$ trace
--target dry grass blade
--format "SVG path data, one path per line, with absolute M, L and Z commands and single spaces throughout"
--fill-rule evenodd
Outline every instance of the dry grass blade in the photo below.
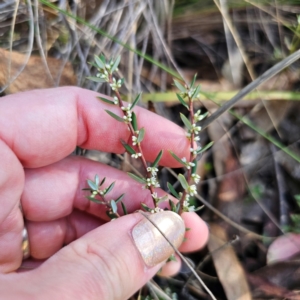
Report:
M 202 129 L 204 129 L 211 123 L 224 113 L 234 106 L 237 102 L 241 100 L 249 93 L 255 89 L 260 85 L 268 80 L 284 69 L 289 66 L 300 58 L 300 49 L 294 53 L 290 55 L 286 58 L 272 67 L 244 88 L 235 96 L 231 100 L 227 102 L 222 106 L 213 114 L 211 116 L 201 123 Z
M 212 251 L 212 256 L 219 280 L 220 280 L 225 291 L 227 299 L 242 300 L 250 300 L 252 299 L 250 291 L 244 270 L 240 264 L 233 248 L 231 245 L 227 245 L 227 247 L 221 247 L 228 242 L 225 230 L 220 226 L 216 224 L 211 224 L 210 228 L 211 232 L 210 238 L 208 243 L 208 247 L 211 253 Z

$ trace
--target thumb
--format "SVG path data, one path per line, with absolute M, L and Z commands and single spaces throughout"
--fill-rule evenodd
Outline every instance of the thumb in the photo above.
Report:
M 162 232 L 177 249 L 182 242 L 185 232 L 185 226 L 183 220 L 176 214 L 170 211 L 165 211 L 147 215 L 151 222 L 141 214 L 137 213 L 125 216 L 101 226 L 65 247 L 52 257 L 40 267 L 23 275 L 32 277 L 28 281 L 30 285 L 34 284 L 34 291 L 37 286 L 45 299 L 127 299 L 152 278 L 174 251 L 169 243 L 161 233 Z M 159 228 L 161 232 L 153 225 L 152 222 Z

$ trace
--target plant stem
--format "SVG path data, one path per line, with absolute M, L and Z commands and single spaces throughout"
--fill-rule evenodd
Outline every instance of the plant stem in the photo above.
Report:
M 147 171 L 147 162 L 144 156 L 142 148 L 140 143 L 137 143 L 136 147 L 138 148 L 138 152 L 141 153 L 140 159 L 141 159 L 143 166 L 146 172 L 146 178 L 149 179 L 152 177 L 152 176 L 151 172 Z M 118 99 L 118 105 L 123 113 L 124 116 L 126 116 L 126 112 L 122 110 L 122 107 L 124 107 L 124 105 L 120 94 L 117 88 L 114 92 L 115 92 L 116 96 Z M 157 204 L 153 196 L 152 195 L 154 192 L 154 190 L 153 186 L 150 186 L 149 188 L 153 202 L 154 208 L 158 207 L 157 206 Z M 137 138 L 137 135 L 131 123 L 127 123 L 127 124 L 132 136 L 136 136 Z M 110 75 L 109 78 L 109 83 L 112 83 L 113 81 L 112 79 L 112 75 Z

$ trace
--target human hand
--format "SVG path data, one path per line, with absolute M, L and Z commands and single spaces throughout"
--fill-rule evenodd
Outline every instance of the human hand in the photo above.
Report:
M 97 101 L 95 92 L 72 87 L 32 91 L 0 98 L 0 197 L 1 201 L 0 220 L 0 272 L 0 294 L 3 299 L 31 298 L 56 299 L 126 299 L 147 282 L 162 267 L 163 261 L 152 267 L 147 266 L 137 248 L 131 235 L 132 229 L 144 218 L 141 214 L 131 213 L 140 208 L 140 203 L 143 202 L 151 206 L 152 200 L 148 190 L 142 190 L 141 185 L 134 181 L 122 172 L 105 165 L 79 157 L 69 156 L 77 145 L 83 148 L 118 153 L 125 152 L 119 139 L 128 140 L 129 132 L 124 124 L 117 122 L 103 110 L 108 108 L 117 114 L 119 109 Z M 137 106 L 135 110 L 139 117 L 141 127 L 145 127 L 146 131 L 143 148 L 146 159 L 152 162 L 160 150 L 165 149 L 160 165 L 175 167 L 179 164 L 170 156 L 167 150 L 173 150 L 180 158 L 189 154 L 189 144 L 182 129 L 168 121 Z M 123 200 L 130 214 L 109 223 L 103 206 L 88 201 L 82 192 L 87 178 L 93 178 L 96 173 L 101 178 L 105 177 L 108 184 L 116 180 L 115 189 L 109 194 L 113 198 L 125 193 Z M 192 229 L 186 232 L 187 241 L 180 246 L 179 250 L 185 252 L 197 250 L 205 244 L 209 233 L 204 222 L 195 213 L 183 213 L 184 225 Z M 39 267 L 27 272 L 16 273 L 22 262 L 22 252 L 21 248 L 23 224 L 23 217 L 19 208 L 20 198 L 29 238 L 32 258 L 21 265 L 28 268 Z M 180 269 L 180 262 L 166 264 L 161 274 L 170 275 Z M 175 220 L 174 227 L 181 227 Z

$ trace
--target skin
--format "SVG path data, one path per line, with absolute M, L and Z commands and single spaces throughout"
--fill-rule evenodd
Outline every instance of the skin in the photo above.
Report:
M 150 269 L 146 267 L 130 236 L 132 229 L 143 217 L 138 213 L 132 213 L 141 208 L 139 203 L 144 202 L 150 206 L 152 201 L 148 190 L 143 190 L 139 184 L 120 171 L 99 163 L 70 155 L 77 145 L 83 148 L 100 150 L 106 152 L 121 153 L 125 152 L 119 140 L 129 141 L 130 135 L 125 125 L 110 117 L 104 110 L 108 109 L 120 115 L 120 108 L 100 102 L 95 98 L 100 94 L 75 87 L 66 87 L 53 89 L 31 91 L 0 98 L 0 199 L 1 203 L 0 218 L 0 296 L 5 299 L 59 299 L 126 299 L 146 283 L 162 267 L 163 263 Z M 176 125 L 137 106 L 135 110 L 140 126 L 145 128 L 146 134 L 142 146 L 147 161 L 153 161 L 160 150 L 165 149 L 160 165 L 171 167 L 180 167 L 167 151 L 172 150 L 180 157 L 189 156 L 189 144 L 182 129 Z M 86 187 L 86 178 L 93 179 L 96 173 L 101 178 L 106 177 L 106 184 L 116 181 L 115 187 L 109 195 L 114 198 L 125 192 L 124 202 L 130 214 L 112 222 L 108 222 L 104 207 L 86 200 L 82 188 Z M 182 217 L 187 227 L 192 229 L 186 233 L 187 241 L 182 244 L 179 250 L 183 252 L 191 252 L 203 247 L 208 237 L 208 230 L 204 222 L 194 213 L 184 213 Z M 22 242 L 23 217 L 19 207 L 20 200 L 22 205 L 31 248 L 31 259 L 22 262 L 21 240 Z M 162 276 L 169 276 L 179 271 L 180 265 L 179 261 L 163 268 L 161 272 Z M 159 195 L 164 193 L 157 188 Z

